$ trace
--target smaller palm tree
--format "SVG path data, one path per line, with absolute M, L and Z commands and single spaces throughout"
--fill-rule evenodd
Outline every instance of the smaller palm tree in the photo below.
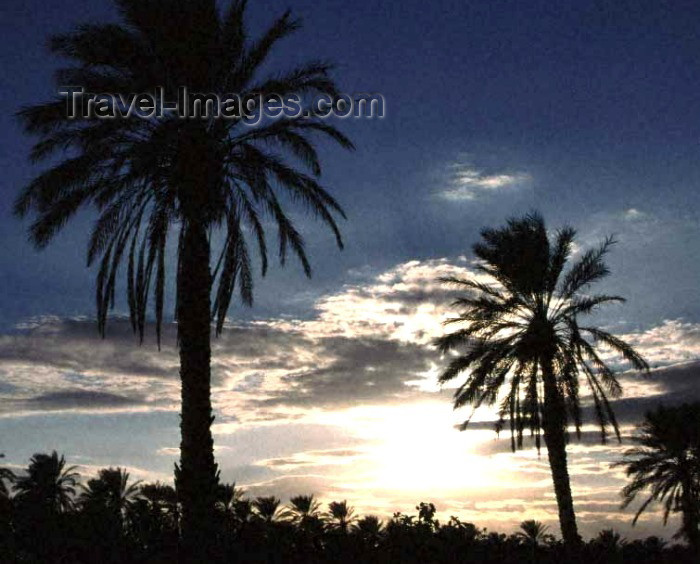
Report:
M 10 488 L 7 484 L 11 484 L 15 481 L 16 475 L 8 468 L 1 467 L 0 470 L 0 500 L 9 500 L 10 496 Z M 0 452 L 0 458 L 4 458 L 4 454 Z
M 216 501 L 215 508 L 221 513 L 225 527 L 230 532 L 235 531 L 237 520 L 237 508 L 243 498 L 244 493 L 243 489 L 236 487 L 234 482 L 230 484 L 217 484 Z
M 217 508 L 225 514 L 233 513 L 236 503 L 241 500 L 244 494 L 244 490 L 236 487 L 235 482 L 230 484 L 219 484 L 217 488 L 217 500 L 216 504 Z
M 663 519 L 665 525 L 671 512 L 680 512 L 682 516 L 682 526 L 676 536 L 683 536 L 694 550 L 700 552 L 700 532 L 698 528 L 700 521 L 700 402 L 672 407 L 659 406 L 655 411 L 647 412 L 638 436 L 634 438 L 637 446 L 624 452 L 624 459 L 614 465 L 626 467 L 626 475 L 633 480 L 622 489 L 623 508 L 628 507 L 641 492 L 648 491 L 649 495 L 636 512 L 633 521 L 634 525 L 642 513 L 654 502 L 663 503 L 664 512 Z
M 595 546 L 600 548 L 603 553 L 611 555 L 619 553 L 627 543 L 627 540 L 623 537 L 619 533 L 612 529 L 605 529 L 600 531 L 596 537 L 590 542 Z
M 380 541 L 383 531 L 383 523 L 379 518 L 373 515 L 368 515 L 358 520 L 354 525 L 352 529 L 353 534 L 359 537 L 367 546 L 376 547 Z
M 0 545 L 7 542 L 7 536 L 11 534 L 10 524 L 12 507 L 11 492 L 11 485 L 14 483 L 15 477 L 14 473 L 8 468 L 0 467 Z M 4 454 L 0 453 L 0 458 L 4 458 Z
M 123 468 L 110 468 L 99 470 L 97 478 L 88 480 L 87 485 L 82 487 L 83 491 L 79 497 L 79 502 L 84 509 L 106 510 L 121 518 L 129 506 L 139 495 L 139 489 L 140 481 L 129 483 L 130 475 Z
M 173 527 L 177 526 L 179 519 L 179 515 L 177 493 L 173 487 L 159 482 L 141 485 L 139 493 L 139 500 L 144 502 L 152 514 L 157 515 L 166 523 Z
M 526 520 L 520 523 L 520 531 L 516 532 L 515 536 L 536 548 L 542 543 L 546 544 L 551 542 L 553 540 L 553 536 L 548 533 L 549 527 L 545 525 L 541 522 L 536 520 Z
M 76 471 L 76 466 L 67 467 L 64 455 L 59 457 L 55 450 L 51 454 L 37 453 L 31 459 L 25 475 L 20 476 L 16 479 L 15 486 L 18 502 L 27 506 L 31 506 L 36 510 L 46 511 L 52 514 L 62 513 L 73 508 L 77 482 L 79 475 Z
M 313 495 L 298 495 L 291 498 L 289 507 L 284 514 L 289 520 L 300 528 L 304 528 L 313 522 L 319 521 L 321 504 L 315 500 Z
M 277 498 L 273 496 L 269 496 L 265 497 L 261 496 L 256 498 L 252 503 L 252 505 L 256 515 L 266 524 L 270 524 L 280 517 L 280 505 L 281 501 Z
M 331 520 L 334 527 L 343 532 L 347 532 L 350 525 L 355 521 L 354 512 L 354 508 L 348 505 L 346 500 L 339 502 L 331 502 L 329 505 L 329 513 L 328 515 Z

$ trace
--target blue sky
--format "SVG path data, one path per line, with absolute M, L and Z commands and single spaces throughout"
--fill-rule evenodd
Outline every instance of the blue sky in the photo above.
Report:
M 407 455 L 389 426 L 377 447 L 363 433 L 363 422 L 382 415 L 360 412 L 368 404 L 412 421 L 414 409 L 431 417 L 451 416 L 448 395 L 405 383 L 430 378 L 434 356 L 425 343 L 445 313 L 433 278 L 445 269 L 470 269 L 470 247 L 483 226 L 500 224 L 509 216 L 538 208 L 552 228 L 568 223 L 578 228 L 582 247 L 614 232 L 619 241 L 609 260 L 613 275 L 602 289 L 627 296 L 629 303 L 600 316 L 600 322 L 635 341 L 663 372 L 655 383 L 630 381 L 631 397 L 639 400 L 698 389 L 695 366 L 700 350 L 700 241 L 699 204 L 700 56 L 699 5 L 694 2 L 587 2 L 447 1 L 398 3 L 271 1 L 251 3 L 249 24 L 256 31 L 289 6 L 304 21 L 304 29 L 279 50 L 276 66 L 319 57 L 336 61 L 338 81 L 346 92 L 379 91 L 388 103 L 383 120 L 346 120 L 339 125 L 359 147 L 352 155 L 323 145 L 324 179 L 350 216 L 343 228 L 348 248 L 338 253 L 329 234 L 300 215 L 316 274 L 309 282 L 294 263 L 257 282 L 254 309 L 232 308 L 230 333 L 253 341 L 247 348 L 225 335 L 218 343 L 218 454 L 226 478 L 283 495 L 296 486 L 355 499 L 357 505 L 388 513 L 393 501 L 409 510 L 435 478 L 411 479 L 398 494 L 389 492 L 374 447 Z M 43 101 L 55 93 L 51 78 L 58 64 L 45 50 L 46 37 L 84 21 L 114 18 L 114 10 L 107 1 L 48 2 L 8 0 L 2 6 L 0 153 L 3 187 L 0 197 L 0 396 L 6 401 L 0 425 L 0 448 L 13 464 L 22 464 L 34 450 L 57 448 L 88 468 L 109 464 L 129 465 L 145 476 L 168 477 L 177 443 L 176 367 L 170 350 L 158 355 L 149 343 L 139 350 L 117 321 L 110 340 L 101 343 L 94 334 L 93 276 L 85 267 L 85 232 L 91 219 L 88 214 L 66 229 L 50 248 L 38 254 L 26 241 L 25 226 L 9 214 L 15 194 L 39 170 L 26 162 L 31 140 L 22 134 L 13 114 L 21 105 Z M 604 462 L 615 455 L 586 444 L 582 448 L 579 485 L 621 528 L 630 517 L 613 513 L 618 486 Z M 505 488 L 488 503 L 444 476 L 455 488 L 439 494 L 438 506 L 509 527 Z M 365 468 L 376 485 L 371 502 L 341 479 L 343 468 Z M 551 495 L 541 507 L 532 499 L 519 501 L 546 520 L 554 516 Z M 497 465 L 503 456 L 482 452 L 493 436 L 487 433 L 473 450 Z M 537 471 L 530 452 L 503 462 Z M 472 442 L 466 434 L 451 436 L 445 450 Z M 590 485 L 597 473 L 586 466 L 601 468 L 602 486 Z M 547 474 L 537 478 L 546 499 Z

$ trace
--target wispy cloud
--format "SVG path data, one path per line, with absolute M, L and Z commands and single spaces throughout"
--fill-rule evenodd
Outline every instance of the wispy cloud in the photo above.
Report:
M 527 185 L 532 181 L 531 176 L 525 173 L 517 172 L 495 172 L 483 170 L 466 164 L 453 164 L 450 170 L 449 187 L 438 192 L 438 196 L 442 199 L 450 201 L 469 201 Z

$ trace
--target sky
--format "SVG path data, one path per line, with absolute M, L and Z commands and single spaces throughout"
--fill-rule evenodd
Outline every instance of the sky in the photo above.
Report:
M 623 472 L 610 464 L 620 457 L 646 408 L 700 397 L 700 205 L 700 72 L 700 4 L 685 1 L 527 2 L 487 0 L 417 2 L 263 1 L 250 3 L 249 28 L 259 32 L 289 6 L 305 26 L 279 49 L 274 63 L 281 68 L 306 59 L 329 58 L 344 92 L 380 92 L 387 102 L 384 119 L 337 121 L 358 147 L 352 154 L 322 143 L 323 182 L 342 203 L 349 217 L 341 226 L 347 247 L 339 253 L 330 234 L 304 215 L 297 216 L 315 272 L 309 281 L 294 262 L 256 279 L 254 307 L 232 306 L 224 334 L 213 342 L 214 434 L 222 479 L 244 486 L 251 495 L 315 493 L 324 501 L 346 499 L 362 513 L 412 512 L 418 501 L 434 501 L 441 519 L 454 514 L 491 529 L 511 531 L 525 518 L 541 519 L 557 531 L 555 506 L 546 454 L 531 448 L 512 454 L 507 439 L 492 432 L 490 412 L 478 412 L 471 429 L 461 433 L 452 428 L 470 414 L 451 409 L 450 390 L 436 385 L 441 359 L 429 342 L 441 332 L 453 295 L 436 281 L 443 274 L 470 276 L 475 272 L 471 248 L 483 227 L 501 225 L 508 217 L 539 209 L 551 230 L 569 223 L 578 230 L 578 249 L 594 245 L 610 233 L 619 241 L 608 258 L 612 274 L 598 289 L 627 297 L 628 302 L 596 315 L 596 322 L 639 347 L 654 369 L 648 377 L 621 371 L 626 395 L 615 403 L 623 431 L 623 444 L 600 445 L 593 425 L 569 450 L 575 505 L 584 537 L 610 525 L 630 538 L 654 533 L 670 538 L 677 524 L 661 527 L 659 514 L 651 512 L 631 529 L 632 510 L 619 511 Z M 1 7 L 0 167 L 0 449 L 9 465 L 24 466 L 33 453 L 57 449 L 87 477 L 108 464 L 126 466 L 136 478 L 169 481 L 178 453 L 178 377 L 173 325 L 167 326 L 164 350 L 157 351 L 152 333 L 140 348 L 123 318 L 124 302 L 118 304 L 104 341 L 96 335 L 93 271 L 85 267 L 86 232 L 93 218 L 87 213 L 68 226 L 48 249 L 37 253 L 26 240 L 26 224 L 10 215 L 17 192 L 40 170 L 26 159 L 32 140 L 23 134 L 13 114 L 22 106 L 46 100 L 56 93 L 51 75 L 61 64 L 46 51 L 47 37 L 87 21 L 114 20 L 116 11 L 106 0 L 6 0 Z

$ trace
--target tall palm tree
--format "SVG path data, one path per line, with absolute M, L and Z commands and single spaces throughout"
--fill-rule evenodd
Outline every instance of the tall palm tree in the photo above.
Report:
M 620 296 L 587 294 L 589 286 L 608 275 L 609 271 L 603 260 L 614 240 L 608 238 L 599 247 L 584 252 L 565 273 L 576 233 L 570 226 L 559 230 L 551 242 L 541 215 L 533 214 L 510 220 L 505 227 L 481 231 L 482 241 L 472 247 L 479 262 L 476 269 L 480 277 L 472 279 L 448 278 L 442 280 L 465 291 L 465 295 L 453 303 L 461 312 L 446 323 L 464 326 L 439 338 L 435 342 L 442 354 L 454 353 L 438 380 L 443 384 L 466 372 L 466 380 L 454 391 L 454 407 L 492 405 L 500 400 L 498 431 L 509 421 L 512 450 L 522 447 L 523 430 L 529 428 L 539 449 L 542 430 L 547 449 L 564 541 L 571 547 L 579 544 L 567 464 L 566 448 L 568 423 L 572 421 L 579 437 L 582 422 L 579 391 L 580 379 L 587 384 L 604 442 L 610 425 L 620 440 L 618 426 L 608 398 L 621 395 L 621 387 L 613 372 L 600 355 L 597 345 L 602 344 L 620 354 L 636 369 L 648 370 L 647 362 L 624 341 L 597 327 L 580 325 L 579 318 L 605 304 L 625 301 Z
M 124 514 L 129 506 L 139 495 L 140 481 L 129 483 L 130 474 L 121 468 L 106 468 L 99 471 L 97 478 L 89 479 L 78 500 L 83 507 L 108 511 L 115 515 L 120 523 Z
M 79 474 L 75 472 L 76 466 L 67 466 L 63 454 L 60 458 L 54 450 L 51 454 L 38 453 L 33 455 L 25 474 L 17 477 L 15 481 L 15 489 L 17 493 L 17 501 L 26 507 L 53 515 L 67 511 L 73 508 L 77 482 Z
M 634 438 L 637 446 L 624 452 L 624 459 L 615 465 L 625 467 L 626 473 L 632 480 L 622 491 L 624 508 L 629 506 L 641 492 L 649 491 L 649 495 L 639 508 L 633 520 L 633 525 L 642 513 L 654 502 L 663 503 L 665 525 L 671 512 L 681 511 L 682 525 L 679 534 L 685 537 L 691 547 L 700 554 L 700 402 L 672 407 L 659 406 L 656 410 L 647 412 L 638 436 Z
M 252 269 L 249 237 L 260 250 L 262 274 L 267 270 L 266 216 L 277 226 L 279 257 L 283 264 L 289 249 L 299 258 L 307 276 L 311 273 L 303 240 L 283 206 L 291 200 L 311 212 L 331 229 L 339 247 L 343 245 L 335 218 L 344 214 L 336 200 L 319 184 L 320 162 L 311 137 L 317 133 L 351 150 L 352 143 L 336 129 L 320 119 L 299 117 L 265 120 L 251 128 L 242 113 L 238 119 L 182 119 L 175 116 L 96 119 L 97 111 L 71 119 L 66 99 L 58 99 L 19 111 L 25 130 L 39 137 L 30 155 L 33 161 L 57 159 L 22 190 L 14 209 L 19 216 L 34 214 L 29 239 L 42 249 L 78 210 L 93 206 L 99 213 L 88 245 L 88 265 L 98 260 L 97 285 L 98 329 L 104 335 L 108 310 L 114 307 L 118 270 L 126 262 L 127 301 L 133 327 L 142 340 L 151 291 L 157 339 L 160 344 L 169 239 L 176 241 L 176 305 L 181 381 L 181 460 L 175 476 L 182 505 L 183 540 L 187 546 L 202 546 L 213 516 L 217 478 L 210 427 L 213 419 L 210 392 L 210 328 L 213 317 L 220 333 L 235 289 L 239 290 L 243 303 L 252 304 Z M 250 39 L 244 22 L 245 0 L 234 0 L 221 12 L 215 0 L 115 0 L 122 21 L 117 24 L 85 24 L 74 31 L 51 38 L 51 50 L 71 63 L 57 74 L 58 86 L 79 85 L 89 93 L 107 93 L 129 100 L 132 93 L 162 90 L 165 105 L 176 105 L 183 86 L 191 93 L 257 95 L 257 101 L 296 93 L 305 101 L 318 94 L 338 95 L 327 63 L 313 61 L 274 76 L 261 76 L 262 68 L 276 45 L 301 27 L 287 11 L 257 39 Z M 191 95 L 185 108 L 192 116 L 199 102 Z M 212 272 L 212 251 L 217 263 Z M 219 231 L 221 244 L 214 246 Z

